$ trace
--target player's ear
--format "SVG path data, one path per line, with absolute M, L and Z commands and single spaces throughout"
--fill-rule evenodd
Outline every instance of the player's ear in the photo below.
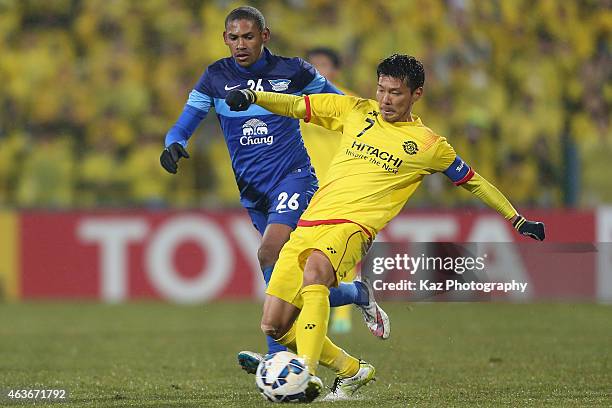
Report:
M 263 42 L 266 43 L 270 40 L 271 34 L 271 33 L 268 27 L 265 27 L 262 33 Z
M 412 94 L 413 102 L 416 102 L 422 96 L 423 92 L 423 87 L 420 87 L 416 89 L 415 90 Z
M 229 45 L 228 39 L 227 37 L 227 33 L 225 30 L 223 33 L 223 39 L 225 44 L 228 45 Z

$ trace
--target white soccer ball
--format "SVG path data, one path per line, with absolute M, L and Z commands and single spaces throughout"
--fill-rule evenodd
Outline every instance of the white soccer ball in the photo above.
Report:
M 265 357 L 258 367 L 256 373 L 256 385 L 263 396 L 271 402 L 304 402 L 306 397 L 305 392 L 310 376 L 303 359 L 292 353 L 287 351 L 282 351 Z

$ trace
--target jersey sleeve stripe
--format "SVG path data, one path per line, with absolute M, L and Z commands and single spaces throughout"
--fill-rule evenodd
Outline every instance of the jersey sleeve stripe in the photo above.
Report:
M 474 171 L 472 168 L 470 168 L 468 173 L 460 180 L 453 183 L 457 186 L 459 186 L 469 181 L 473 177 L 475 172 Z
M 349 223 L 355 224 L 361 228 L 367 236 L 371 239 L 373 238 L 372 234 L 367 228 L 360 224 L 356 222 L 346 219 L 338 219 L 316 220 L 309 220 L 299 219 L 297 226 L 305 227 L 309 227 L 321 225 L 331 225 Z
M 434 135 L 430 135 L 426 141 L 424 145 L 421 149 L 423 152 L 428 150 L 439 138 L 438 136 Z
M 212 98 L 206 94 L 202 93 L 195 89 L 193 89 L 190 93 L 188 98 L 187 105 L 200 110 L 206 113 L 210 110 L 212 103 Z
M 311 111 L 311 107 L 310 100 L 308 95 L 306 95 L 304 96 L 306 108 L 306 115 L 304 120 L 305 122 L 309 122 L 310 121 L 312 112 Z

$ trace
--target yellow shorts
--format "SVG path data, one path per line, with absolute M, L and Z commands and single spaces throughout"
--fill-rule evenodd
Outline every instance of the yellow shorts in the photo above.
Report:
M 319 250 L 327 256 L 335 270 L 337 282 L 342 281 L 351 271 L 367 252 L 371 243 L 371 239 L 358 224 L 351 223 L 343 223 L 341 224 L 311 226 L 305 227 L 300 226 L 291 233 L 289 241 L 282 248 L 272 274 L 266 293 L 274 296 L 293 304 L 298 308 L 302 308 L 302 298 L 300 292 L 303 282 L 303 273 L 306 262 L 313 250 Z

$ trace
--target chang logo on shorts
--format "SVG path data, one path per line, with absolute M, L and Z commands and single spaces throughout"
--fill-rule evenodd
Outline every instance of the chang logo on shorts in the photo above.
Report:
M 274 140 L 273 135 L 268 135 L 268 129 L 267 124 L 262 121 L 258 119 L 252 118 L 243 124 L 242 129 L 243 135 L 240 139 L 240 144 L 244 146 L 253 145 L 258 145 L 262 144 L 271 145 Z

